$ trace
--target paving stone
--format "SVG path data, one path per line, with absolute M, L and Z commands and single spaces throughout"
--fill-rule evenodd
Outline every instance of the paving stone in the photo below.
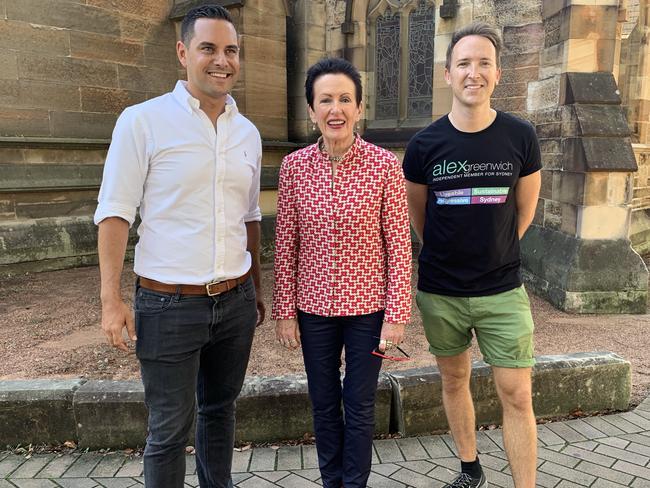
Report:
M 124 456 L 118 453 L 104 456 L 90 473 L 90 476 L 94 478 L 104 478 L 113 477 L 120 469 L 126 460 Z
M 134 458 L 130 459 L 127 459 L 122 466 L 115 475 L 117 477 L 130 477 L 141 476 L 143 472 L 143 465 L 142 458 Z
M 187 455 L 185 459 L 186 461 L 186 475 L 191 475 L 196 474 L 196 457 L 193 455 Z
M 83 477 L 87 477 L 99 462 L 101 460 L 101 456 L 94 453 L 84 453 L 78 457 L 76 461 L 66 470 L 62 477 L 64 478 L 73 477 L 78 478 Z
M 390 476 L 395 472 L 400 469 L 402 469 L 398 465 L 390 463 L 384 464 L 379 464 L 371 466 L 373 471 L 388 478 Z
M 567 467 L 572 468 L 576 466 L 580 461 L 580 460 L 570 456 L 560 453 L 544 448 L 540 448 L 538 451 L 538 458 L 543 460 L 552 462 Z
M 278 449 L 277 456 L 277 465 L 276 469 L 280 470 L 284 470 L 301 469 L 302 467 L 301 453 L 300 446 L 291 446 Z
M 602 454 L 615 458 L 628 461 L 628 462 L 642 466 L 645 466 L 650 460 L 647 456 L 644 456 L 636 453 L 610 446 L 601 445 L 596 448 L 594 452 Z
M 429 477 L 445 483 L 448 483 L 452 481 L 457 477 L 458 473 L 457 471 L 453 471 L 447 468 L 442 467 L 438 466 L 428 474 Z
M 485 468 L 484 471 L 489 484 L 489 486 L 496 486 L 504 488 L 515 488 L 514 483 L 511 476 L 502 472 L 496 471 L 489 468 Z
M 0 479 L 0 488 L 16 488 L 15 485 L 11 484 L 9 481 L 2 479 Z
M 606 434 L 600 431 L 588 423 L 581 419 L 575 419 L 564 422 L 564 423 L 575 430 L 581 434 L 587 439 L 597 439 L 601 437 L 606 437 Z
M 292 473 L 288 476 L 284 478 L 277 482 L 277 486 L 278 485 L 284 488 L 320 488 L 321 485 L 315 483 Z
M 318 461 L 316 447 L 313 445 L 301 445 L 302 451 L 302 467 L 305 469 L 309 469 L 318 468 Z
M 251 473 L 232 473 L 232 480 L 234 485 L 236 486 L 240 483 L 248 479 L 253 476 Z
M 585 422 L 608 436 L 615 436 L 625 434 L 625 432 L 611 424 L 605 421 L 604 421 L 602 417 L 589 417 L 584 419 L 584 423 Z
M 488 467 L 495 470 L 500 471 L 509 465 L 508 464 L 507 460 L 497 457 L 486 454 L 480 455 L 480 464 L 483 466 Z M 458 466 L 460 461 L 455 460 Z
M 487 453 L 497 451 L 502 449 L 483 431 L 477 431 L 476 437 L 477 449 L 479 453 Z
M 11 478 L 32 478 L 36 476 L 38 472 L 42 470 L 54 457 L 51 453 L 46 455 L 34 455 L 29 459 L 24 462 L 21 466 L 12 473 Z
M 547 427 L 563 439 L 567 443 L 575 442 L 579 442 L 587 440 L 587 438 L 570 427 L 563 423 L 559 422 L 547 424 Z
M 268 448 L 263 448 L 259 449 L 254 449 L 253 452 L 249 468 L 249 470 L 253 472 L 258 471 L 273 471 L 275 468 L 276 451 L 272 449 Z
M 554 488 L 561 480 L 557 477 L 550 474 L 538 471 L 537 474 L 536 485 L 545 488 Z
M 455 443 L 452 436 L 448 434 L 444 434 L 446 435 L 441 435 L 440 437 L 445 443 L 451 451 L 454 456 L 458 456 Z M 502 439 L 502 435 L 501 431 L 495 431 L 493 432 L 498 432 L 500 434 Z
M 575 469 L 595 476 L 606 480 L 626 485 L 630 483 L 634 478 L 632 475 L 597 464 L 583 460 Z
M 93 488 L 99 486 L 97 482 L 96 482 L 90 478 L 74 478 L 66 479 L 63 478 L 55 480 L 57 484 L 64 488 Z
M 320 477 L 320 473 L 319 469 L 304 469 L 300 470 L 296 470 L 292 472 L 295 474 L 311 481 L 315 481 L 319 479 Z
M 379 464 L 380 462 L 376 449 L 373 442 L 373 444 L 371 462 L 371 464 Z
M 256 475 L 266 480 L 274 483 L 290 474 L 291 472 L 282 470 L 283 471 L 276 471 L 260 472 L 256 473 Z
M 52 481 L 47 479 L 12 479 L 11 482 L 19 488 L 54 488 L 58 486 Z
M 573 487 L 576 484 L 584 486 L 590 486 L 595 481 L 595 477 L 586 473 L 579 472 L 565 466 L 548 461 L 539 466 L 538 470 L 554 476 L 560 477 L 566 481 L 574 483 Z
M 635 442 L 631 442 L 625 449 L 625 450 L 629 451 L 648 457 L 650 457 L 650 447 Z
M 640 433 L 635 433 L 637 434 L 628 434 L 621 436 L 622 439 L 639 444 L 650 447 L 650 437 L 644 435 Z
M 235 450 L 233 453 L 232 467 L 231 472 L 246 472 L 250 461 L 253 450 L 249 448 L 248 450 L 242 451 Z
M 591 487 L 592 488 L 624 488 L 629 485 L 623 485 L 609 481 L 598 478 L 596 481 Z
M 374 472 L 371 472 L 369 477 L 367 486 L 370 488 L 404 488 L 406 485 L 400 482 L 391 479 L 381 475 Z
M 454 455 L 447 445 L 440 437 L 436 436 L 429 436 L 425 437 L 419 438 L 420 443 L 425 449 L 430 457 L 435 459 L 436 458 L 453 456 Z
M 650 480 L 650 469 L 640 466 L 631 463 L 626 461 L 618 460 L 612 468 L 635 476 L 643 478 L 645 480 Z M 650 485 L 646 481 L 646 486 Z
M 620 437 L 608 437 L 606 438 L 599 439 L 599 443 L 614 447 L 621 449 L 625 449 L 631 442 Z
M 400 462 L 399 465 L 409 470 L 413 471 L 417 473 L 426 475 L 430 471 L 436 466 L 428 461 L 422 460 L 418 461 L 410 461 Z
M 395 440 L 391 439 L 386 439 L 384 440 L 378 440 L 374 442 L 374 445 L 381 463 L 390 462 L 405 461 L 404 457 L 399 449 Z
M 639 427 L 642 430 L 646 431 L 650 430 L 650 420 L 633 412 L 625 412 L 617 415 L 620 417 Z
M 129 488 L 135 485 L 139 485 L 132 479 L 128 478 L 116 478 L 101 477 L 93 479 L 99 483 L 99 485 L 105 488 Z
M 431 479 L 427 476 L 420 474 L 404 468 L 402 468 L 392 475 L 391 479 L 395 480 L 416 488 L 431 488 Z
M 636 433 L 645 430 L 623 418 L 620 414 L 613 414 L 615 415 L 603 416 L 603 420 L 611 424 L 620 429 L 626 433 Z
M 26 460 L 24 456 L 16 455 L 11 454 L 4 458 L 0 463 L 0 478 L 7 478 L 13 472 L 21 466 Z
M 569 445 L 561 452 L 567 455 L 583 460 L 598 464 L 602 466 L 611 467 L 617 459 L 598 453 L 578 448 L 572 445 Z
M 586 441 L 584 442 L 574 443 L 572 444 L 574 447 L 590 451 L 594 450 L 598 445 L 598 443 L 594 441 Z
M 496 429 L 498 430 L 492 430 L 484 431 L 489 438 L 503 450 L 504 449 L 503 438 L 502 430 L 500 429 Z
M 80 454 L 67 454 L 56 457 L 35 476 L 38 478 L 60 478 L 72 464 L 76 461 Z
M 397 444 L 403 455 L 407 461 L 419 460 L 423 460 L 428 458 L 427 452 L 424 448 L 420 443 L 417 438 L 405 438 L 401 439 L 396 439 Z
M 566 442 L 553 431 L 549 428 L 547 424 L 542 425 L 538 425 L 537 430 L 537 436 L 538 440 L 543 442 L 543 444 L 547 445 L 556 445 L 563 444 Z
M 240 488 L 277 488 L 277 485 L 257 476 L 253 476 L 242 482 L 238 484 Z

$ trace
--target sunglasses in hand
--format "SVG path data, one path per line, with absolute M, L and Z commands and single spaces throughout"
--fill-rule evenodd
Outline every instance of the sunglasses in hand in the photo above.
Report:
M 386 351 L 382 352 L 376 347 L 371 353 L 373 355 L 385 359 L 392 361 L 410 361 L 410 356 L 405 351 L 396 344 L 391 344 L 404 356 L 394 356 L 388 355 Z

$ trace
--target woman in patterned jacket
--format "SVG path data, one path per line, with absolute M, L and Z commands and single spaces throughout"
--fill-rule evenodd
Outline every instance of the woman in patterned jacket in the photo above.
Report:
M 395 155 L 363 140 L 354 130 L 362 111 L 362 91 L 360 75 L 355 67 L 343 59 L 332 58 L 319 61 L 308 70 L 305 88 L 310 119 L 322 134 L 317 143 L 285 156 L 281 167 L 277 210 L 274 301 L 272 315 L 276 321 L 276 335 L 280 344 L 290 349 L 302 348 L 313 410 L 317 453 L 324 488 L 364 488 L 370 472 L 376 386 L 382 359 L 372 352 L 381 353 L 402 341 L 405 325 L 410 320 L 411 302 L 410 284 L 411 246 L 405 187 L 401 166 Z M 345 352 L 345 377 L 341 385 L 340 368 L 343 348 Z

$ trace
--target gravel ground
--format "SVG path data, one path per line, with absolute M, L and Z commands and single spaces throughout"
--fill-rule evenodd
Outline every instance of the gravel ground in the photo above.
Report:
M 126 379 L 139 377 L 138 363 L 134 355 L 111 349 L 105 342 L 100 329 L 99 275 L 97 266 L 12 277 L 0 282 L 0 368 L 0 380 L 13 379 L 83 377 L 97 379 Z M 632 362 L 633 404 L 639 403 L 650 391 L 650 315 L 571 315 L 557 310 L 543 300 L 531 294 L 531 303 L 536 325 L 535 338 L 536 354 L 557 354 L 591 351 L 611 351 Z M 301 352 L 284 350 L 275 341 L 272 321 L 267 319 L 257 331 L 248 371 L 249 375 L 273 375 L 303 371 Z M 414 309 L 413 320 L 407 331 L 404 347 L 412 356 L 412 361 L 400 363 L 383 362 L 385 370 L 424 366 L 432 364 L 418 315 Z M 264 270 L 263 284 L 265 301 L 270 312 L 272 282 L 272 269 L 267 266 Z M 133 292 L 134 274 L 126 270 L 123 276 L 124 295 L 130 302 Z M 475 358 L 479 358 L 478 348 L 474 345 L 472 352 Z

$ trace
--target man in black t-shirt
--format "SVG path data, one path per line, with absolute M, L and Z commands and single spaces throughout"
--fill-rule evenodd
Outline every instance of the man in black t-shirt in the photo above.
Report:
M 448 487 L 471 488 L 488 486 L 477 456 L 474 409 L 470 391 L 471 359 L 469 351 L 473 331 L 485 360 L 492 366 L 497 392 L 503 408 L 503 437 L 515 485 L 519 488 L 534 488 L 536 475 L 536 425 L 532 407 L 531 368 L 534 363 L 532 339 L 533 325 L 528 298 L 521 281 L 519 240 L 532 222 L 539 194 L 541 157 L 535 131 L 530 123 L 491 108 L 490 97 L 500 77 L 499 57 L 501 42 L 498 31 L 484 23 L 474 23 L 454 33 L 447 51 L 445 78 L 453 93 L 452 111 L 415 135 L 408 145 L 403 165 L 406 178 L 411 220 L 416 233 L 423 244 L 419 259 L 418 302 L 431 352 L 435 355 L 442 377 L 444 407 L 461 462 L 461 474 Z

